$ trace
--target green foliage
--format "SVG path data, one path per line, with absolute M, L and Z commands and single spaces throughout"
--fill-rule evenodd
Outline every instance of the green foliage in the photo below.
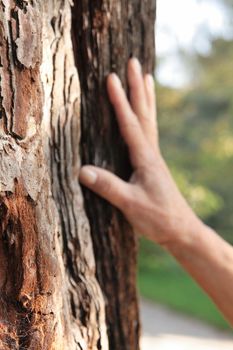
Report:
M 166 160 L 180 189 L 198 215 L 227 240 L 233 244 L 233 90 L 233 45 L 222 39 L 214 40 L 211 56 L 205 57 L 191 57 L 190 64 L 190 70 L 195 60 L 195 83 L 187 88 L 179 90 L 157 85 L 157 98 L 161 149 Z M 173 259 L 149 242 L 142 240 L 141 251 L 139 259 L 139 283 L 140 291 L 144 296 L 200 318 L 218 326 L 226 328 L 226 323 L 208 298 L 176 263 Z
M 233 166 L 233 47 L 229 42 L 222 39 L 218 39 L 212 42 L 212 54 L 207 57 L 197 56 L 195 65 L 196 77 L 194 84 L 185 89 L 176 90 L 163 86 L 157 85 L 158 113 L 159 117 L 160 141 L 162 152 L 171 169 L 179 187 L 198 215 L 227 239 L 233 243 L 233 182 L 232 178 Z
M 183 173 L 176 167 L 170 167 L 171 171 L 176 182 L 181 191 L 193 209 L 198 215 L 204 219 L 219 212 L 223 205 L 223 201 L 222 198 L 208 188 L 198 184 L 191 183 L 191 177 L 189 172 Z

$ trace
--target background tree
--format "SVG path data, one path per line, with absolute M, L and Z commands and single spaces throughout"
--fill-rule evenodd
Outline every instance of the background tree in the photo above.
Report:
M 0 209 L 0 349 L 57 349 L 138 349 L 139 328 L 137 298 L 135 283 L 136 267 L 136 240 L 134 234 L 118 212 L 89 192 L 85 192 L 86 211 L 77 177 L 81 162 L 93 163 L 110 169 L 125 178 L 131 174 L 126 150 L 119 134 L 112 110 L 107 99 L 105 85 L 106 75 L 113 69 L 119 74 L 126 88 L 125 69 L 129 56 L 136 55 L 143 62 L 145 71 L 153 71 L 154 59 L 154 29 L 155 1 L 99 1 L 77 0 L 72 8 L 69 0 L 38 0 L 32 1 L 0 0 Z M 81 88 L 79 82 L 77 67 L 79 72 Z

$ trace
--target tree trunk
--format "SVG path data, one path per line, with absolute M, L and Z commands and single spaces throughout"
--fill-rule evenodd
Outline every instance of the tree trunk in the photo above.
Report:
M 93 5 L 93 0 L 75 1 L 73 16 L 73 37 L 75 44 L 75 56 L 79 73 L 82 95 L 82 107 L 81 150 L 82 162 L 104 167 L 114 172 L 124 179 L 128 179 L 130 175 L 130 168 L 126 148 L 121 139 L 111 105 L 107 102 L 106 85 L 106 76 L 112 70 L 117 72 L 120 76 L 124 86 L 126 87 L 126 64 L 131 55 L 138 56 L 143 63 L 145 71 L 153 71 L 154 65 L 154 38 L 155 0 L 143 1 L 139 0 L 129 1 L 100 1 Z M 104 201 L 88 191 L 84 191 L 87 215 L 90 221 L 97 271 L 97 277 L 106 300 L 106 312 L 110 349 L 138 349 L 139 330 L 137 296 L 135 287 L 136 275 L 136 260 L 137 246 L 134 234 L 121 215 Z
M 155 6 L 154 0 L 140 1 L 106 1 L 76 0 L 73 9 L 69 0 L 0 0 L 0 349 L 66 350 L 103 349 L 138 349 L 139 324 L 135 283 L 136 275 L 136 238 L 120 214 L 106 203 L 87 191 L 84 192 L 85 206 L 77 177 L 81 162 L 97 164 L 112 170 L 126 179 L 131 173 L 125 147 L 119 135 L 112 109 L 107 100 L 105 88 L 105 77 L 112 70 L 117 71 L 125 84 L 125 64 L 132 53 L 143 61 L 146 70 L 152 70 L 154 61 L 154 35 L 153 31 Z M 71 22 L 71 10 L 74 16 Z M 81 89 L 79 84 L 78 67 Z M 82 90 L 82 102 L 80 96 Z

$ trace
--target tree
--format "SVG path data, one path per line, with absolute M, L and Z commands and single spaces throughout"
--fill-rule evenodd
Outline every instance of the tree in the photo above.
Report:
M 154 57 L 154 25 L 155 1 L 149 0 L 143 2 L 75 0 L 73 8 L 69 0 L 30 0 L 0 0 L 0 194 L 0 349 L 7 349 L 64 349 L 138 349 L 139 328 L 137 298 L 135 283 L 136 269 L 136 238 L 121 214 L 91 193 L 85 191 L 83 196 L 78 181 L 78 171 L 82 162 L 89 162 L 109 168 L 125 178 L 131 174 L 126 149 L 119 135 L 112 108 L 108 102 L 105 87 L 105 76 L 112 70 L 117 71 L 126 87 L 125 69 L 128 58 L 133 54 L 143 61 L 145 71 L 153 71 Z

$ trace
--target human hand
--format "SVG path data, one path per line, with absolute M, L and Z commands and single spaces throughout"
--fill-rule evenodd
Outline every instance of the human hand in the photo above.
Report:
M 154 84 L 153 76 L 147 74 L 143 76 L 140 64 L 136 58 L 131 58 L 128 63 L 128 80 L 130 91 L 130 102 L 127 98 L 118 76 L 114 73 L 109 74 L 107 81 L 107 88 L 110 100 L 114 107 L 121 134 L 127 144 L 132 165 L 134 170 L 129 182 L 129 184 L 108 171 L 98 167 L 88 165 L 82 166 L 79 177 L 80 182 L 121 210 L 135 231 L 160 244 L 165 246 L 171 242 L 184 239 L 195 223 L 199 221 L 178 190 L 162 157 L 159 149 Z

